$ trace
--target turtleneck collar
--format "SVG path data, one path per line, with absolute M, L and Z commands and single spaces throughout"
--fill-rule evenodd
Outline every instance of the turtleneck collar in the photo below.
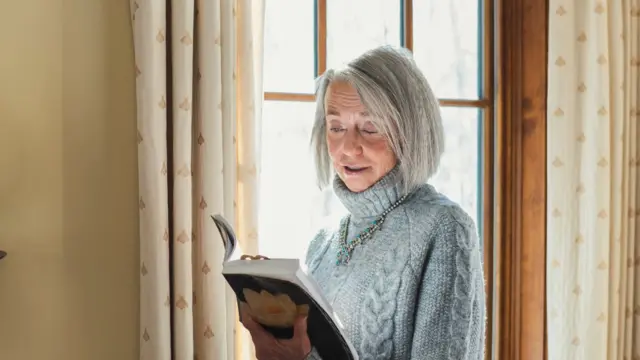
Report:
M 336 195 L 355 220 L 366 219 L 379 216 L 381 214 L 403 196 L 401 178 L 398 165 L 394 168 L 369 188 L 361 192 L 353 192 L 349 190 L 342 180 L 336 175 L 333 182 L 334 191 Z

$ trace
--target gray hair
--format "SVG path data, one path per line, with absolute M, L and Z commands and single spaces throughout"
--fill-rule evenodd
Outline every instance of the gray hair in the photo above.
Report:
M 327 89 L 332 81 L 338 80 L 347 82 L 356 89 L 364 105 L 370 114 L 375 125 L 387 138 L 398 161 L 399 172 L 404 192 L 410 192 L 418 186 L 427 182 L 437 171 L 444 148 L 444 133 L 439 104 L 425 77 L 416 64 L 411 53 L 407 49 L 382 46 L 366 52 L 350 62 L 342 70 L 330 69 L 316 80 L 316 113 L 311 138 L 311 143 L 315 160 L 318 185 L 323 188 L 330 184 L 333 173 L 333 169 L 326 140 L 326 124 L 324 103 Z

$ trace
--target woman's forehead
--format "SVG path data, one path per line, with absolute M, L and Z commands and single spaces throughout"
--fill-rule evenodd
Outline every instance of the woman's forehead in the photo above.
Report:
M 344 112 L 353 113 L 355 112 L 362 116 L 368 116 L 369 114 L 356 89 L 350 84 L 344 81 L 334 81 L 329 86 L 325 98 L 325 111 L 327 115 L 339 115 Z

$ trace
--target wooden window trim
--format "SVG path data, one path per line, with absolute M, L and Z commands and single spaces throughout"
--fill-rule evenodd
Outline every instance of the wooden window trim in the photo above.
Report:
M 493 290 L 495 285 L 494 268 L 494 251 L 496 239 L 495 224 L 491 221 L 487 221 L 495 211 L 495 196 L 496 192 L 495 165 L 496 160 L 495 156 L 497 145 L 495 137 L 496 117 L 496 104 L 495 79 L 494 75 L 497 44 L 495 33 L 496 24 L 494 14 L 494 7 L 497 0 L 484 0 L 483 8 L 478 10 L 483 12 L 483 74 L 481 86 L 482 91 L 481 97 L 490 100 L 492 106 L 486 108 L 483 114 L 483 152 L 488 155 L 483 156 L 483 192 L 484 196 L 483 203 L 483 258 L 485 281 L 486 327 L 485 334 L 485 359 L 492 359 L 494 352 L 492 347 L 495 322 L 494 311 L 494 295 Z
M 271 92 L 264 92 L 264 100 L 271 101 L 280 101 L 303 102 L 315 102 L 315 94 L 295 93 Z M 492 107 L 492 102 L 487 99 L 474 100 L 460 99 L 439 99 L 440 106 L 457 107 L 486 108 Z
M 316 8 L 318 32 L 317 37 L 317 76 L 321 75 L 326 71 L 327 65 L 327 0 L 316 0 Z
M 403 35 L 404 35 L 403 42 L 404 47 L 410 50 L 413 50 L 413 0 L 402 0 L 402 5 L 404 9 L 404 17 L 403 26 L 404 24 Z
M 546 101 L 547 77 L 548 0 L 497 0 L 497 33 L 498 55 L 496 69 L 500 69 L 497 74 L 497 140 L 496 162 L 498 166 L 496 187 L 502 189 L 496 192 L 496 218 L 495 275 L 494 358 L 502 360 L 541 360 L 546 358 L 545 320 L 546 270 L 545 264 L 546 250 Z

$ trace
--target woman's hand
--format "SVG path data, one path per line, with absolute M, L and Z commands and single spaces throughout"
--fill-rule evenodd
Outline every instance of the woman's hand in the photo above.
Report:
M 304 360 L 311 351 L 311 345 L 307 333 L 307 317 L 299 317 L 294 324 L 294 333 L 292 339 L 278 339 L 265 330 L 262 326 L 253 320 L 250 314 L 242 312 L 242 322 L 246 329 L 250 332 L 256 351 L 256 358 L 259 360 Z

